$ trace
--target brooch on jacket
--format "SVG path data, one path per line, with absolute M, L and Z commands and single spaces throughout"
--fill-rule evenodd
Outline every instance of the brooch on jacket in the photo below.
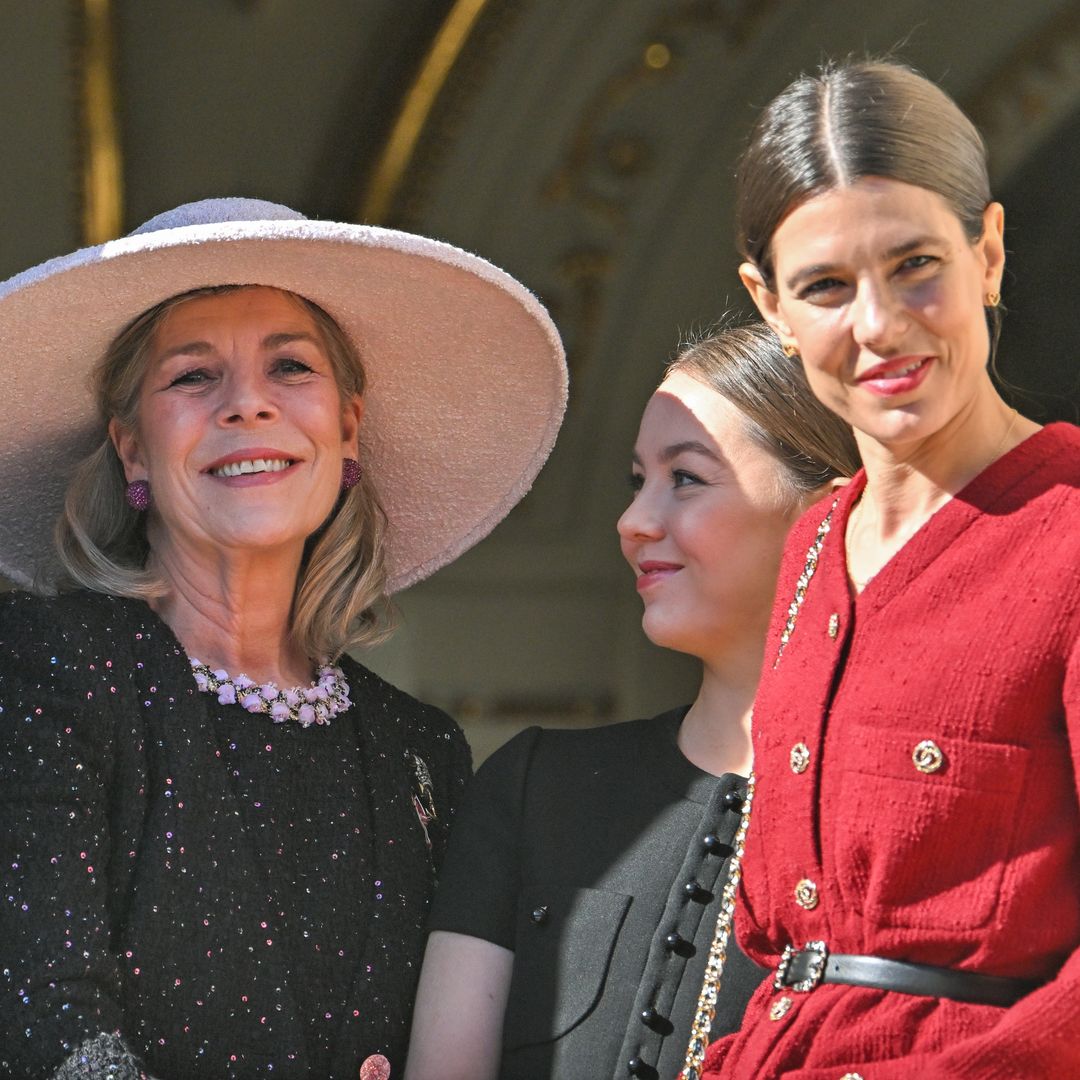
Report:
M 428 848 L 431 849 L 432 844 L 428 828 L 430 822 L 437 819 L 432 780 L 429 768 L 423 758 L 411 750 L 406 750 L 405 759 L 412 772 L 413 782 L 412 803 L 423 831 Z

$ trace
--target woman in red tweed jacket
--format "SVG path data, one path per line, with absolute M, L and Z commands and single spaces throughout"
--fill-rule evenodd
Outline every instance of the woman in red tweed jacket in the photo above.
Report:
M 703 1075 L 743 1080 L 885 1080 L 1080 1076 L 1080 812 L 1080 432 L 1065 423 L 1040 428 L 1004 404 L 987 373 L 999 322 L 1004 253 L 1002 207 L 990 198 L 982 139 L 953 102 L 935 86 L 896 63 L 862 62 L 835 66 L 795 82 L 764 111 L 739 168 L 738 232 L 744 284 L 789 351 L 798 351 L 816 396 L 853 425 L 866 468 L 835 500 L 811 510 L 789 539 L 765 673 L 755 705 L 755 788 L 746 841 L 736 930 L 748 955 L 778 971 L 752 999 L 741 1031 L 709 1049 Z

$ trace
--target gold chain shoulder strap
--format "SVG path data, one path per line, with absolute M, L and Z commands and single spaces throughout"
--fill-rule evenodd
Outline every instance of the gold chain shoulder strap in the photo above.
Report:
M 698 1000 L 683 1068 L 677 1080 L 699 1080 L 715 1014 L 734 916 L 736 895 L 741 881 L 743 860 L 755 787 L 755 777 L 752 771 L 748 781 L 739 825 L 735 835 L 727 880 L 723 890 L 714 934 L 707 959 L 703 984 Z M 810 582 L 816 571 L 823 544 L 831 526 L 832 516 L 837 504 L 837 498 L 821 523 L 808 550 L 803 570 L 796 584 L 795 592 L 780 639 L 774 665 L 775 669 L 793 632 Z

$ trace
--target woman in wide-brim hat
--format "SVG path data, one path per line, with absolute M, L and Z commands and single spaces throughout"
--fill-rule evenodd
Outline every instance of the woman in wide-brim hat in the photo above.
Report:
M 428 902 L 450 819 L 469 771 L 468 747 L 450 718 L 395 689 L 343 653 L 375 638 L 384 596 L 433 572 L 483 537 L 527 490 L 552 446 L 565 403 L 565 366 L 557 333 L 540 304 L 515 281 L 483 260 L 436 241 L 387 230 L 306 220 L 283 206 L 232 198 L 191 204 L 156 218 L 128 237 L 41 265 L 0 286 L 0 334 L 8 353 L 6 437 L 0 451 L 0 570 L 35 593 L 10 593 L 0 609 L 0 796 L 4 818 L 0 920 L 0 1071 L 9 1076 L 352 1077 L 370 1056 L 402 1064 Z

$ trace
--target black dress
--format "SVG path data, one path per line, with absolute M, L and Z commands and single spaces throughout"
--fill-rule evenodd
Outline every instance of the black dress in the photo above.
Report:
M 342 661 L 354 705 L 325 726 L 280 725 L 196 690 L 187 658 L 167 627 L 141 602 L 78 592 L 51 600 L 9 593 L 0 606 L 0 1076 L 137 1077 L 140 1067 L 163 1080 L 257 1077 L 355 1080 L 364 1057 L 380 1052 L 402 1071 L 428 907 L 448 825 L 469 772 L 468 750 L 460 731 L 444 713 L 411 699 L 346 657 Z M 414 801 L 425 765 L 431 776 L 437 819 L 424 823 Z
M 681 1070 L 738 821 L 745 781 L 732 773 L 716 778 L 696 768 L 680 753 L 675 738 L 686 708 L 651 719 L 581 731 L 529 729 L 511 740 L 478 770 L 453 829 L 429 928 L 476 936 L 515 951 L 504 1033 L 500 1080 L 592 1080 L 629 1077 L 627 1063 L 634 1059 L 638 1076 L 673 1077 Z M 731 942 L 712 1038 L 736 1029 L 748 998 L 764 975 Z

